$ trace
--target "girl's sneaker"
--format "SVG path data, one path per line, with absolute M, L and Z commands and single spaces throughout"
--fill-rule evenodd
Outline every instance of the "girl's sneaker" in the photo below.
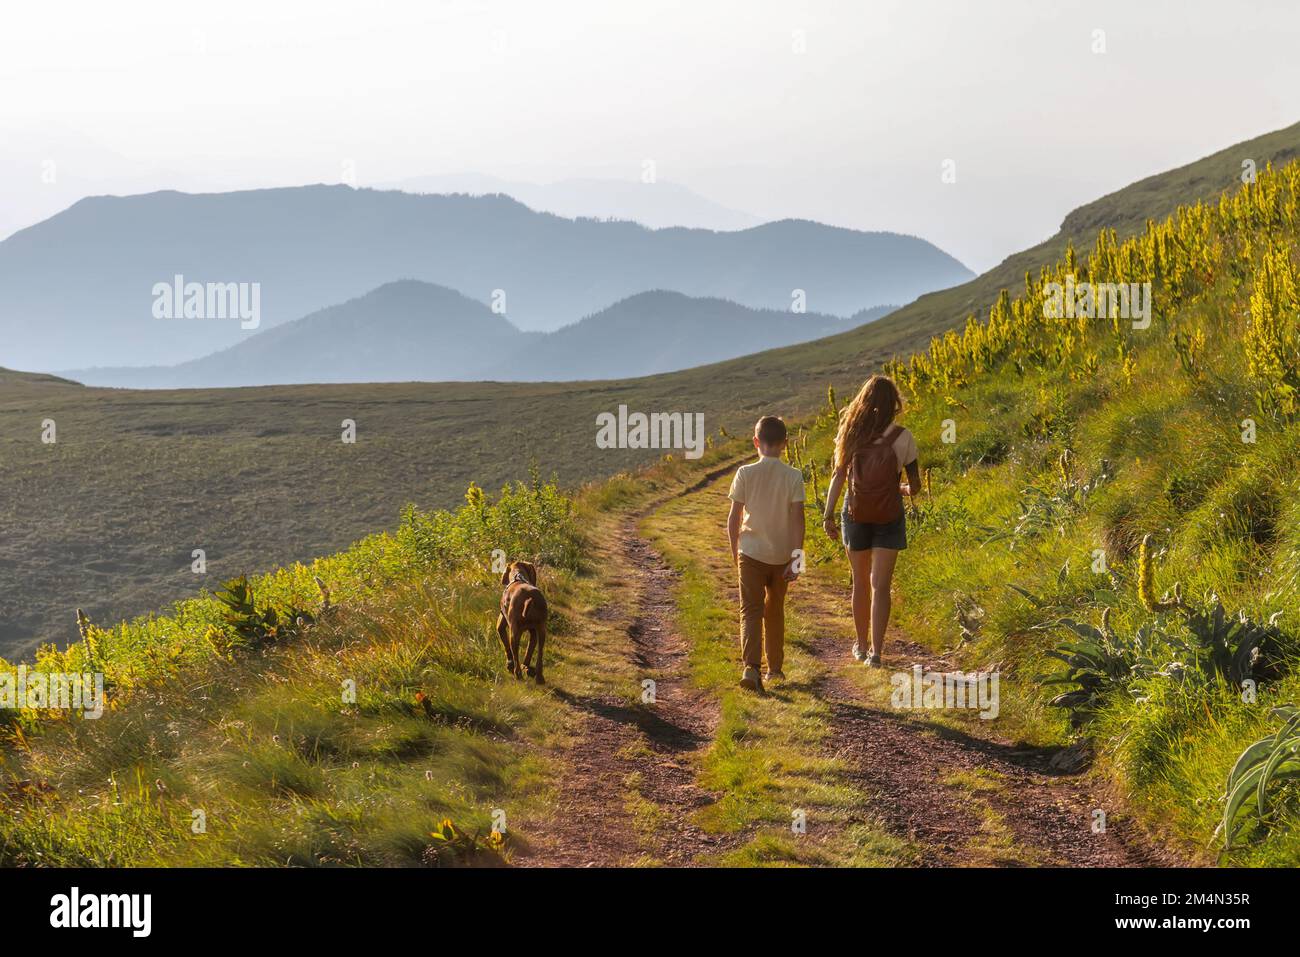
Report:
M 856 641 L 852 647 L 852 654 L 855 660 L 860 663 L 865 661 L 867 656 L 862 651 L 858 643 Z
M 881 667 L 881 663 L 880 656 L 873 651 L 867 654 L 863 660 L 864 665 L 869 668 L 876 668 Z

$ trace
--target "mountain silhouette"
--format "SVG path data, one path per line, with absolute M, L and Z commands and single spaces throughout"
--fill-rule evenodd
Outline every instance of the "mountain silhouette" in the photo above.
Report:
M 758 310 L 716 298 L 694 298 L 670 291 L 656 290 L 629 297 L 594 315 L 539 338 L 505 370 L 491 373 L 491 379 L 568 380 L 635 377 L 689 368 L 766 349 L 815 339 L 841 332 L 888 312 L 889 306 L 875 309 L 848 320 L 826 315 L 766 309 Z
M 272 327 L 365 294 L 391 281 L 410 278 L 445 286 L 477 301 L 499 303 L 514 326 L 527 330 L 553 330 L 638 293 L 659 289 L 732 301 L 756 309 L 788 310 L 800 296 L 810 312 L 846 317 L 866 307 L 911 301 L 923 292 L 966 281 L 972 273 L 954 259 L 921 239 L 889 233 L 867 233 L 790 219 L 730 233 L 680 228 L 653 230 L 634 223 L 568 219 L 534 211 L 507 196 L 415 195 L 330 185 L 208 194 L 161 192 L 136 196 L 88 198 L 0 243 L 0 365 L 36 370 L 175 364 L 226 348 Z M 155 319 L 153 288 L 178 276 L 188 283 L 256 283 L 260 298 L 259 326 L 245 329 L 237 319 Z
M 636 222 L 651 228 L 678 226 L 718 230 L 737 230 L 758 225 L 762 220 L 754 215 L 720 205 L 679 184 L 663 180 L 650 184 L 639 181 L 604 178 L 572 178 L 543 183 L 506 179 L 479 174 L 463 173 L 409 178 L 386 184 L 381 188 L 394 188 L 413 193 L 463 193 L 481 195 L 497 193 L 509 195 L 533 209 L 566 217 L 624 220 Z
M 725 300 L 695 298 L 660 290 L 637 294 L 553 333 L 523 332 L 487 306 L 444 287 L 415 280 L 400 280 L 338 305 L 258 333 L 236 345 L 195 360 L 171 366 L 93 368 L 66 373 L 71 379 L 91 385 L 142 388 L 214 387 L 316 383 L 432 381 L 541 381 L 622 378 L 672 371 L 841 332 L 887 313 L 891 307 L 876 307 L 846 319 L 816 314 L 751 309 Z

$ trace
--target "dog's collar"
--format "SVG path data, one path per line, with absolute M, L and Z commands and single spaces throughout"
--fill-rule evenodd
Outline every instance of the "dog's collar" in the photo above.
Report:
M 517 582 L 521 582 L 527 584 L 531 584 L 526 577 L 517 571 L 514 571 L 511 576 L 507 584 L 512 584 Z

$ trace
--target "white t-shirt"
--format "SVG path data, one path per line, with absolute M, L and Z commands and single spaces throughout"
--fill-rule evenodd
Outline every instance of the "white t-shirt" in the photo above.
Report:
M 744 505 L 738 553 L 768 564 L 783 565 L 791 561 L 793 551 L 797 546 L 790 505 L 805 501 L 803 477 L 800 471 L 782 462 L 778 457 L 760 456 L 759 461 L 739 467 L 734 477 L 729 494 L 731 500 Z
M 919 453 L 916 441 L 910 430 L 902 427 L 892 443 L 897 457 L 900 472 L 904 470 L 907 465 L 917 461 Z

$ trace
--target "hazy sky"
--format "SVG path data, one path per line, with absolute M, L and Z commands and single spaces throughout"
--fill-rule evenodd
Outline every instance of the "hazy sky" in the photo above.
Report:
M 430 174 L 473 172 L 535 181 L 592 176 L 637 180 L 650 159 L 660 179 L 686 185 L 718 203 L 767 218 L 799 216 L 857 228 L 894 230 L 925 236 L 978 271 L 1052 233 L 1068 209 L 1136 179 L 1300 119 L 1300 5 L 1293 2 L 1064 2 L 1057 0 L 766 2 L 762 0 L 429 2 L 223 0 L 187 2 L 85 2 L 7 3 L 0 39 L 0 235 L 49 214 L 85 193 L 338 182 L 351 162 L 359 185 Z M 956 183 L 941 182 L 944 160 L 955 161 Z

